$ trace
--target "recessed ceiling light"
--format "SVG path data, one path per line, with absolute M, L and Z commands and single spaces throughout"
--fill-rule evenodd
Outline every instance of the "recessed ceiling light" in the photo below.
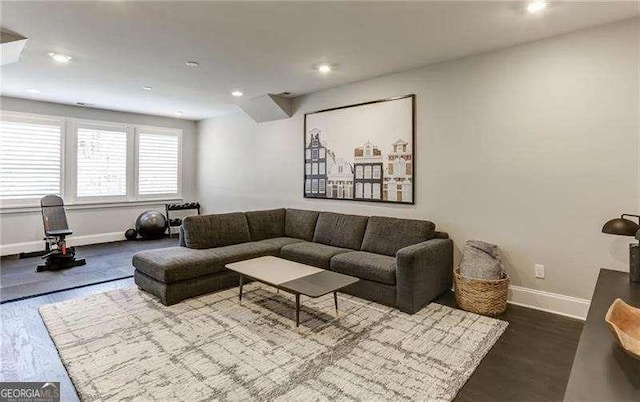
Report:
M 173 113 L 178 116 L 182 116 L 184 112 L 181 110 L 179 110 Z
M 142 89 L 146 91 L 151 91 L 153 88 L 150 86 L 143 86 Z
M 235 97 L 239 97 L 243 96 L 243 92 L 239 91 L 240 90 L 236 90 L 230 93 Z
M 31 94 L 40 94 L 41 92 L 40 90 L 34 89 L 28 89 L 25 91 Z
M 547 5 L 546 1 L 541 0 L 537 0 L 537 1 L 530 2 L 527 6 L 527 11 L 530 13 L 537 13 L 543 10 L 547 7 Z
M 51 52 L 47 54 L 57 62 L 62 63 L 67 63 L 72 60 L 72 57 L 67 55 L 62 54 L 53 52 Z
M 327 64 L 320 64 L 317 68 L 317 70 L 321 73 L 326 74 L 332 71 L 332 69 L 331 65 Z
M 189 60 L 187 62 L 186 60 L 186 65 L 190 67 L 198 67 L 199 65 L 199 63 L 197 61 Z

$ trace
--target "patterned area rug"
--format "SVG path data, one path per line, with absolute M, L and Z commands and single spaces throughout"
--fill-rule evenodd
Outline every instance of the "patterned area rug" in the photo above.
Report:
M 255 282 L 246 286 L 242 304 L 238 303 L 236 288 L 185 301 L 170 307 L 163 306 L 152 297 L 136 288 L 117 290 L 41 307 L 40 312 L 79 395 L 82 400 L 247 400 L 399 400 L 405 399 L 441 401 L 451 401 L 506 328 L 506 322 L 469 313 L 433 303 L 413 316 L 350 296 L 339 296 L 340 316 L 336 319 L 332 295 L 316 299 L 302 298 L 301 325 L 299 332 L 295 330 L 293 297 Z

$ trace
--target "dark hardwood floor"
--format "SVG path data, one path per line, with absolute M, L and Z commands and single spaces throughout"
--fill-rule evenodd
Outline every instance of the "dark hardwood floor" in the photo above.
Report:
M 582 326 L 581 322 L 552 314 L 511 305 L 508 311 L 500 318 L 509 322 L 509 327 L 484 359 L 457 397 L 457 401 L 562 401 Z M 45 295 L 0 305 L 1 315 L 0 341 L 1 365 L 0 381 L 61 381 L 62 401 L 74 401 L 78 400 L 72 384 L 38 313 L 39 306 L 119 288 L 134 286 L 133 280 L 129 278 Z M 455 306 L 453 294 L 447 294 L 436 301 L 443 304 Z
M 157 240 L 135 241 L 122 241 L 76 247 L 76 258 L 85 258 L 87 263 L 83 266 L 57 271 L 35 272 L 35 268 L 38 264 L 42 264 L 42 259 L 38 257 L 19 259 L 17 255 L 2 257 L 0 261 L 0 303 L 32 296 L 120 279 L 132 276 L 134 269 L 131 263 L 131 257 L 135 252 L 148 249 L 174 246 L 178 244 L 177 238 L 166 238 Z
M 545 312 L 513 305 L 509 305 L 507 312 L 497 318 L 510 322 L 505 332 L 486 356 L 469 380 L 457 395 L 456 401 L 515 401 L 519 402 L 538 401 L 562 401 L 583 325 L 581 321 Z M 440 298 L 436 302 L 455 307 L 454 294 L 450 293 Z

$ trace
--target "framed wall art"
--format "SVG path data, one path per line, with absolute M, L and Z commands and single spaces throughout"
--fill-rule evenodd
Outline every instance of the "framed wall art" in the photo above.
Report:
M 322 110 L 305 114 L 304 129 L 304 183 L 303 190 L 305 198 L 314 198 L 410 204 L 415 204 L 414 188 L 415 142 L 415 95 L 408 95 Z

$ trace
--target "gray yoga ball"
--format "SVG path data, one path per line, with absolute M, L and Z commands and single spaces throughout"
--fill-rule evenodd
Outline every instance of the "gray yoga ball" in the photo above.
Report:
M 165 234 L 167 226 L 167 221 L 165 217 L 160 211 L 151 210 L 150 211 L 146 211 L 139 215 L 135 223 L 135 229 L 140 236 L 144 239 L 155 239 L 162 238 Z

